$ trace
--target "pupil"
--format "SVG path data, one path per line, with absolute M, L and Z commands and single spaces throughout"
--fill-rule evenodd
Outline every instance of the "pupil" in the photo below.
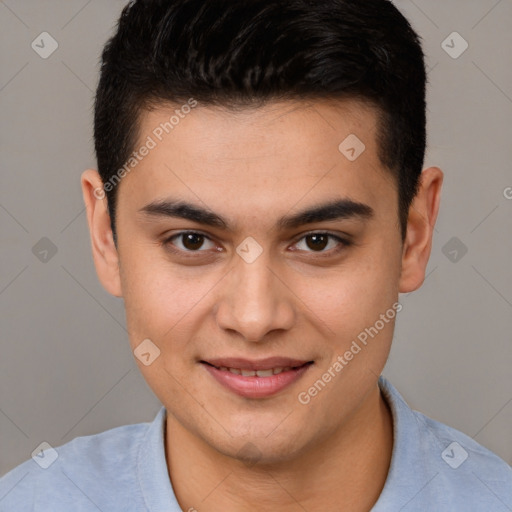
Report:
M 203 235 L 193 233 L 188 234 L 183 235 L 185 238 L 184 242 L 184 246 L 188 249 L 195 250 L 193 249 L 198 249 L 202 246 L 203 242 Z
M 307 237 L 310 240 L 314 240 L 316 241 L 312 245 L 308 243 L 308 247 L 312 249 L 317 249 L 321 250 L 325 248 L 326 247 L 328 242 L 328 238 L 326 235 L 320 234 L 314 234 Z M 318 244 L 319 239 L 324 239 L 319 243 Z

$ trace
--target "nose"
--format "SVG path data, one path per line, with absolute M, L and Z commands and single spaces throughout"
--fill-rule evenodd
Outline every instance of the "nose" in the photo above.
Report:
M 267 340 L 270 332 L 291 329 L 295 321 L 295 311 L 293 305 L 293 294 L 277 271 L 270 268 L 270 262 L 264 251 L 255 262 L 248 263 L 240 257 L 235 263 L 230 273 L 226 278 L 216 310 L 216 318 L 218 326 L 225 330 L 238 333 L 245 340 L 251 342 L 261 342 Z

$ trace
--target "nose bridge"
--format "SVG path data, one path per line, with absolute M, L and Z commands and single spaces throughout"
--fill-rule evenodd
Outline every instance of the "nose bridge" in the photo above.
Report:
M 219 326 L 224 329 L 236 331 L 247 340 L 255 342 L 262 340 L 268 332 L 277 329 L 289 329 L 293 321 L 293 309 L 283 285 L 270 268 L 270 260 L 268 251 L 263 251 L 254 261 L 250 262 L 241 257 L 235 262 L 229 279 L 229 283 L 221 298 L 221 302 L 217 310 L 217 321 Z

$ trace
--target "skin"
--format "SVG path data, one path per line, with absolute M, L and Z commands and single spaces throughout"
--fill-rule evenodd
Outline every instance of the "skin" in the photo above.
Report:
M 93 191 L 103 184 L 93 168 L 84 172 L 81 180 L 97 274 L 108 293 L 124 298 L 132 351 L 147 337 L 162 351 L 149 367 L 136 360 L 148 384 L 167 409 L 166 448 L 169 475 L 182 510 L 238 512 L 261 510 L 301 511 L 340 510 L 369 511 L 384 488 L 393 446 L 392 417 L 376 383 L 389 354 L 394 328 L 393 319 L 305 406 L 298 401 L 298 393 L 308 390 L 349 347 L 358 334 L 375 323 L 403 294 L 418 289 L 424 280 L 439 206 L 443 172 L 435 166 L 422 171 L 420 189 L 409 212 L 406 240 L 402 245 L 398 220 L 396 182 L 377 157 L 375 109 L 353 100 L 315 102 L 289 101 L 233 112 L 220 108 L 197 106 L 118 184 L 117 249 L 113 241 L 106 199 L 97 199 Z M 274 396 L 260 399 L 239 397 L 217 383 L 198 361 L 220 356 L 253 359 L 282 356 L 315 362 L 299 380 Z M 375 212 L 370 219 L 353 218 L 318 222 L 283 231 L 276 228 L 276 219 L 314 205 L 345 197 L 369 205 Z M 146 204 L 173 196 L 223 215 L 233 230 L 210 227 L 180 218 L 147 215 L 140 211 Z M 141 116 L 140 143 L 161 123 L 169 119 L 177 105 L 163 105 Z M 356 134 L 367 149 L 352 163 L 337 148 L 349 134 Z M 253 237 L 264 250 L 250 265 L 235 250 L 248 237 Z M 305 235 L 311 231 L 349 237 L 353 243 L 346 247 L 329 237 L 320 248 Z M 181 236 L 166 242 L 171 236 L 190 229 L 207 236 L 194 245 Z

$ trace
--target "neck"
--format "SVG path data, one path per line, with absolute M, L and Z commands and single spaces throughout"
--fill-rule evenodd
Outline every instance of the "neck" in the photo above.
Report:
M 275 464 L 248 466 L 237 460 L 219 453 L 185 428 L 168 412 L 166 430 L 166 454 L 169 472 L 176 497 L 182 509 L 186 511 L 211 512 L 244 512 L 275 509 L 285 512 L 304 510 L 332 510 L 358 512 L 369 512 L 376 502 L 385 483 L 391 459 L 393 440 L 392 415 L 379 389 L 376 385 L 367 395 L 361 405 L 336 433 L 321 443 L 303 451 L 293 460 Z

